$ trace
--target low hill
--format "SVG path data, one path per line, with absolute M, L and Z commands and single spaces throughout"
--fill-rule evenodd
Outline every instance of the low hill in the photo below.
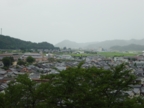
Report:
M 8 36 L 0 35 L 0 49 L 57 49 L 57 47 L 55 47 L 51 44 L 46 42 L 36 43 L 28 41 L 25 41 L 18 39 Z
M 144 45 L 142 45 L 130 44 L 131 45 L 121 46 L 114 46 L 109 49 L 120 51 L 143 51 L 144 49 Z
M 97 43 L 91 44 L 87 46 L 87 48 L 91 48 L 96 49 L 100 47 L 108 49 L 114 46 L 125 46 L 133 44 L 138 45 L 144 45 L 144 39 L 139 40 L 135 39 L 130 39 L 132 40 L 108 40 Z
M 84 48 L 90 44 L 97 43 L 95 42 L 91 42 L 83 43 L 79 43 L 72 41 L 68 40 L 64 40 L 64 41 L 57 43 L 55 46 L 62 48 L 64 48 L 64 47 L 77 49 L 80 48 Z
M 100 47 L 105 49 L 109 49 L 114 46 L 125 46 L 133 44 L 138 45 L 144 45 L 144 39 L 139 39 L 141 40 L 135 39 L 126 40 L 122 40 L 116 39 L 118 40 L 108 40 L 100 42 L 94 42 L 80 43 L 72 42 L 74 41 L 65 40 L 55 45 L 56 46 L 61 48 L 65 47 L 70 48 L 74 48 L 78 49 L 76 48 L 91 49 L 96 49 L 100 48 Z

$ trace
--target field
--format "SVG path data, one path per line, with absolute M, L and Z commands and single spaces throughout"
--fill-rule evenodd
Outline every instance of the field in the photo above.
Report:
M 98 55 L 106 56 L 107 57 L 120 56 L 135 56 L 139 53 L 135 53 L 121 52 L 98 52 Z
M 136 52 L 138 53 L 133 53 L 123 52 L 125 53 L 121 52 L 99 52 L 96 54 L 85 53 L 83 54 L 70 54 L 73 56 L 94 56 L 99 55 L 107 57 L 120 56 L 135 56 L 140 53 Z

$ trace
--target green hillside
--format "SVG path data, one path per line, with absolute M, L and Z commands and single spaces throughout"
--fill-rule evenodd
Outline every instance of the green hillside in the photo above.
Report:
M 0 49 L 58 49 L 58 47 L 55 47 L 51 44 L 46 42 L 36 43 L 28 41 L 24 41 L 19 39 L 13 38 L 9 36 L 0 35 Z
M 109 49 L 115 50 L 122 51 L 143 51 L 144 49 L 144 45 L 142 45 L 130 44 L 131 45 L 123 46 L 114 46 Z

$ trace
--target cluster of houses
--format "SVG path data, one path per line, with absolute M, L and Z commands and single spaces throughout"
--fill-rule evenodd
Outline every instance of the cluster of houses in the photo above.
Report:
M 143 95 L 144 93 L 144 56 L 142 55 L 137 56 L 133 57 L 118 57 L 108 58 L 101 56 L 96 56 L 78 57 L 73 57 L 69 55 L 55 55 L 51 54 L 44 56 L 43 54 L 37 53 L 26 53 L 24 54 L 0 54 L 0 60 L 3 59 L 1 58 L 11 56 L 16 60 L 17 60 L 20 58 L 25 60 L 28 56 L 31 56 L 36 59 L 37 63 L 32 65 L 26 66 L 11 66 L 8 70 L 4 70 L 0 68 L 0 92 L 1 91 L 8 87 L 7 83 L 12 80 L 14 80 L 17 75 L 22 74 L 28 73 L 30 79 L 36 81 L 40 81 L 40 77 L 41 75 L 52 74 L 58 74 L 59 72 L 60 71 L 65 70 L 69 67 L 75 67 L 81 62 L 79 61 L 85 60 L 85 63 L 81 66 L 84 68 L 88 68 L 94 66 L 98 67 L 99 68 L 110 69 L 110 66 L 115 66 L 122 63 L 128 63 L 127 67 L 128 69 L 132 69 L 132 73 L 137 76 L 136 83 L 137 81 L 137 85 L 130 85 L 133 89 L 129 91 L 125 92 L 131 96 Z M 61 61 L 58 61 L 48 62 L 49 58 L 55 58 L 53 59 L 60 60 L 61 58 Z M 3 63 L 0 61 L 0 66 L 1 67 L 3 67 Z
M 13 57 L 16 62 L 18 59 L 23 59 L 24 60 L 29 56 L 33 57 L 33 59 L 34 57 L 36 61 L 43 61 L 47 60 L 47 57 L 42 55 L 43 54 L 37 53 L 29 53 L 19 54 L 11 53 L 8 53 L 4 54 L 0 54 L 0 60 L 1 62 L 2 58 L 7 57 Z

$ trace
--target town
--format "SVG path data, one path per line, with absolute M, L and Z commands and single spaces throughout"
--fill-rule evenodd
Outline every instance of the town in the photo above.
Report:
M 98 54 L 92 55 L 83 56 L 84 51 L 79 52 L 81 51 L 63 50 L 59 51 L 59 52 L 55 50 L 50 50 L 46 52 L 42 51 L 44 50 L 39 50 L 39 52 L 35 52 L 17 53 L 9 53 L 5 52 L 0 54 L 0 92 L 4 92 L 4 90 L 8 87 L 8 83 L 16 78 L 18 75 L 27 74 L 31 80 L 38 82 L 42 82 L 41 81 L 40 77 L 43 75 L 52 74 L 59 74 L 60 71 L 68 69 L 70 67 L 76 67 L 82 61 L 84 62 L 82 66 L 82 68 L 86 68 L 93 67 L 102 68 L 106 70 L 110 69 L 111 66 L 116 66 L 120 64 L 125 63 L 128 69 L 132 70 L 131 73 L 137 77 L 135 81 L 137 85 L 131 85 L 133 89 L 129 91 L 127 91 L 127 94 L 131 97 L 137 96 L 144 95 L 144 53 L 139 54 L 134 56 L 124 56 L 106 57 Z M 14 59 L 12 63 L 7 69 L 3 68 L 5 64 L 6 63 L 3 63 L 4 58 L 8 58 L 6 57 L 11 57 Z M 26 59 L 30 57 L 34 59 L 35 60 L 30 62 Z M 76 55 L 74 56 L 73 56 L 69 53 L 73 53 Z M 77 56 L 76 57 L 77 53 L 82 56 Z M 25 63 L 28 62 L 30 63 Z

